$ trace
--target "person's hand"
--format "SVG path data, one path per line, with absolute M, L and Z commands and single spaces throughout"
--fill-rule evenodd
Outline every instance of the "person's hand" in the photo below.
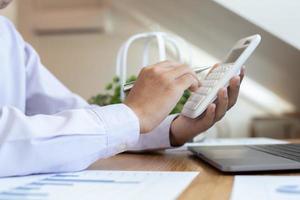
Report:
M 159 125 L 168 115 L 175 106 L 187 88 L 194 92 L 200 85 L 199 79 L 192 69 L 185 65 L 169 61 L 165 61 L 142 69 L 134 86 L 126 98 L 124 103 L 133 110 L 139 119 L 141 133 L 147 133 Z
M 182 115 L 179 116 L 172 122 L 170 130 L 170 141 L 172 146 L 180 146 L 194 137 L 200 133 L 206 131 L 211 127 L 225 115 L 226 111 L 230 109 L 236 102 L 238 97 L 240 85 L 242 80 L 244 76 L 244 67 L 239 76 L 233 77 L 230 82 L 229 88 L 223 88 L 218 92 L 218 96 L 217 100 L 213 103 L 209 105 L 205 113 L 195 119 L 188 118 Z

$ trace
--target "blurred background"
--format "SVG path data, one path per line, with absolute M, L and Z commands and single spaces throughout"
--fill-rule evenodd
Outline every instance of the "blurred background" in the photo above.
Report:
M 134 34 L 147 31 L 164 31 L 171 32 L 185 39 L 193 50 L 194 64 L 198 66 L 211 65 L 221 60 L 237 40 L 243 37 L 258 33 L 262 35 L 262 43 L 247 64 L 246 72 L 247 76 L 243 83 L 239 100 L 236 106 L 226 115 L 225 119 L 208 131 L 209 137 L 253 137 L 300 138 L 300 77 L 300 0 L 262 0 L 258 1 L 248 0 L 239 1 L 213 0 L 80 0 L 14 0 L 13 4 L 0 13 L 11 19 L 27 41 L 33 45 L 40 55 L 44 65 L 74 92 L 86 99 L 105 91 L 105 85 L 110 82 L 115 75 L 115 62 L 118 49 L 127 38 Z M 142 45 L 136 44 L 130 53 L 129 74 L 137 74 L 141 63 L 141 53 Z

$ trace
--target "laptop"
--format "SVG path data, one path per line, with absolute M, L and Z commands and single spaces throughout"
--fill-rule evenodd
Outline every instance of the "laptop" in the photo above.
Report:
M 270 171 L 297 170 L 300 170 L 300 144 L 270 144 L 266 145 L 254 145 L 224 146 L 191 146 L 187 148 L 192 152 L 198 157 L 221 171 L 226 172 L 247 172 Z

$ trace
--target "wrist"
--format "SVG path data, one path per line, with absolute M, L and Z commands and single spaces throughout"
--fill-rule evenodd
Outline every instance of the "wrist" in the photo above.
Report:
M 149 121 L 143 116 L 145 116 L 142 111 L 142 109 L 139 109 L 139 107 L 133 105 L 125 101 L 124 104 L 130 108 L 135 114 L 137 117 L 139 121 L 140 131 L 141 135 L 142 133 L 146 133 L 149 132 L 149 125 L 145 122 Z
M 171 147 L 179 147 L 183 145 L 184 143 L 183 144 L 177 141 L 176 138 L 177 137 L 174 137 L 173 133 L 172 135 L 172 131 L 170 128 L 170 138 L 169 136 L 170 140 L 170 143 Z
M 170 128 L 170 142 L 172 146 L 181 146 L 192 139 L 198 132 L 194 130 L 195 123 L 194 125 L 193 120 L 181 115 L 178 115 L 173 121 Z
M 183 145 L 185 143 L 183 142 L 178 140 L 177 136 L 176 138 L 176 132 L 175 134 L 176 128 L 175 129 L 176 124 L 175 123 L 177 122 L 174 122 L 178 119 L 179 115 L 175 117 L 172 122 L 170 126 L 169 132 L 170 144 L 173 147 L 178 147 Z

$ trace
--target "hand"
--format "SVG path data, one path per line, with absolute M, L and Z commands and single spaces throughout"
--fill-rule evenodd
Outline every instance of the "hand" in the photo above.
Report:
M 192 69 L 185 65 L 169 61 L 165 61 L 142 69 L 133 87 L 124 102 L 128 106 L 135 112 L 139 119 L 141 133 L 147 133 L 160 124 L 168 115 L 175 106 L 187 88 L 194 92 L 200 85 L 199 79 Z
M 218 97 L 216 102 L 209 105 L 205 113 L 195 119 L 188 118 L 181 115 L 172 122 L 170 130 L 170 141 L 172 146 L 180 146 L 200 133 L 206 131 L 211 127 L 225 115 L 226 111 L 230 109 L 236 102 L 238 97 L 240 85 L 242 80 L 244 76 L 244 67 L 239 76 L 233 77 L 230 82 L 229 88 L 222 88 L 218 93 Z

